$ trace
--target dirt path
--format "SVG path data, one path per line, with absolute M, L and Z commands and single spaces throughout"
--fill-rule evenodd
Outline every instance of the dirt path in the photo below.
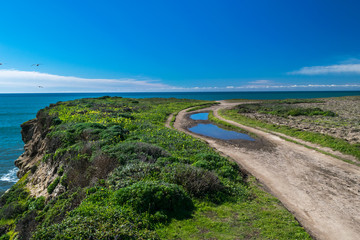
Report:
M 234 142 L 218 140 L 191 133 L 186 129 L 192 124 L 188 115 L 197 112 L 204 112 L 205 109 L 188 113 L 184 110 L 177 115 L 174 128 L 205 140 L 209 145 L 238 163 L 247 171 L 254 176 L 269 189 L 269 191 L 281 201 L 289 211 L 293 213 L 300 223 L 306 228 L 309 233 L 317 239 L 342 239 L 360 239 L 360 168 L 337 159 L 294 143 L 286 141 L 277 136 L 221 118 L 218 114 L 218 109 L 231 107 L 237 104 L 221 102 L 221 105 L 211 107 L 205 110 L 213 110 L 216 117 L 254 133 L 260 137 L 259 143 L 266 147 L 251 146 L 242 141 Z

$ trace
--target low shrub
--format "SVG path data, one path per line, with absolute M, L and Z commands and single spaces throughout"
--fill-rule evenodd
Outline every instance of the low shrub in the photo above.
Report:
M 60 177 L 56 177 L 54 181 L 47 187 L 47 191 L 50 195 L 52 193 L 60 181 Z
M 110 156 L 116 158 L 121 164 L 125 164 L 127 162 L 136 162 L 140 161 L 152 163 L 156 162 L 157 159 L 161 157 L 167 157 L 171 155 L 168 152 L 161 148 L 157 146 L 148 143 L 140 142 L 123 142 L 111 147 L 104 146 L 103 151 L 110 154 Z
M 2 234 L 4 235 L 0 236 L 0 240 L 10 240 L 10 236 L 7 234 Z
M 126 187 L 132 184 L 145 179 L 150 180 L 159 180 L 159 178 L 158 177 L 161 171 L 160 167 L 156 165 L 142 162 L 138 163 L 130 164 L 123 166 L 121 166 L 114 170 L 112 174 L 109 177 L 107 182 L 111 185 L 116 189 L 120 189 L 121 188 Z
M 37 222 L 42 222 L 41 226 L 49 226 L 52 224 L 60 222 L 64 218 L 67 213 L 77 207 L 81 202 L 85 196 L 84 190 L 80 189 L 73 189 L 72 192 L 68 191 L 58 196 L 53 199 L 46 205 L 41 213 L 37 218 Z
M 174 184 L 170 184 L 162 182 L 148 181 L 141 181 L 128 187 L 120 189 L 115 192 L 115 198 L 117 203 L 121 205 L 124 204 L 131 206 L 134 210 L 140 213 L 143 212 L 149 212 L 151 215 L 158 211 L 176 215 L 178 212 L 186 212 L 191 211 L 194 207 L 191 199 L 180 186 Z
M 212 171 L 214 171 L 221 176 L 227 178 L 235 180 L 237 179 L 240 180 L 241 178 L 240 174 L 241 174 L 238 166 L 235 162 L 231 162 L 229 161 L 225 158 L 217 154 L 207 153 L 200 153 L 195 156 L 196 161 L 192 165 L 199 168 L 203 168 Z
M 122 127 L 123 126 L 118 125 L 115 125 L 108 127 L 106 130 L 102 131 L 100 135 L 100 139 L 102 139 L 106 142 L 116 142 L 123 141 L 128 133 L 129 132 Z
M 68 186 L 67 179 L 68 181 L 67 176 L 67 174 L 66 174 L 62 176 L 60 180 L 60 184 L 66 188 Z
M 66 219 L 60 223 L 54 224 L 50 226 L 38 228 L 38 229 L 31 238 L 35 240 L 68 239 L 115 239 L 138 240 L 152 239 L 155 240 L 159 238 L 155 232 L 144 228 L 143 222 L 145 221 L 133 212 L 120 208 L 107 208 L 106 206 L 102 206 L 91 204 L 84 204 L 84 207 L 79 206 L 79 209 L 72 211 Z
M 209 195 L 224 191 L 224 186 L 216 175 L 216 174 L 210 171 L 193 166 L 181 164 L 177 164 L 174 166 L 167 168 L 165 173 L 166 175 L 166 179 L 170 182 L 183 186 L 192 196 L 200 198 Z
M 36 220 L 37 212 L 36 210 L 30 210 L 21 215 L 22 216 L 17 219 L 17 222 L 15 230 L 18 234 L 16 239 L 30 239 L 31 236 L 37 225 L 38 224 Z
M 1 219 L 9 219 L 14 218 L 18 215 L 26 211 L 26 206 L 16 201 L 15 201 L 6 205 L 2 208 L 0 213 Z
M 28 208 L 30 210 L 42 210 L 45 206 L 45 197 L 41 196 L 41 197 L 35 199 L 29 203 Z
M 57 172 L 59 176 L 62 176 L 64 172 L 64 165 L 61 165 L 59 168 L 58 172 Z
M 14 202 L 19 201 L 26 199 L 29 195 L 28 191 L 24 188 L 25 182 L 20 182 L 21 180 L 19 182 L 14 185 L 5 193 L 0 197 L 0 207 L 2 207 L 7 204 Z

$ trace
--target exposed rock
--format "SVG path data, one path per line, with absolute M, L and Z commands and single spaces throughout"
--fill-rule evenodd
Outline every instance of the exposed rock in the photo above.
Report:
M 20 179 L 22 177 L 31 170 L 32 174 L 28 179 L 27 188 L 29 189 L 32 196 L 43 196 L 48 197 L 47 188 L 48 186 L 56 176 L 54 176 L 55 169 L 57 165 L 48 164 L 41 161 L 50 145 L 50 140 L 46 136 L 49 131 L 49 129 L 53 122 L 53 118 L 45 114 L 43 110 L 38 112 L 38 113 L 36 118 L 26 122 L 21 125 L 22 131 L 21 129 L 22 138 L 25 144 L 24 147 L 24 153 L 15 161 L 15 165 L 19 168 L 17 175 Z

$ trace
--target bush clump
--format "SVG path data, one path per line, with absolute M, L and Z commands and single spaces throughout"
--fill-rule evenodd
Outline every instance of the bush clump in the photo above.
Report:
M 13 218 L 22 213 L 25 211 L 26 211 L 26 206 L 25 206 L 17 201 L 16 201 L 8 204 L 3 207 L 1 212 L 0 213 L 1 217 L 0 219 L 9 219 Z
M 128 131 L 124 129 L 121 125 L 116 125 L 112 124 L 107 126 L 102 124 L 96 123 L 89 123 L 66 124 L 61 125 L 53 130 L 48 136 L 52 139 L 59 139 L 63 147 L 68 147 L 78 142 L 83 141 L 89 142 L 90 141 L 94 141 L 101 140 L 105 142 L 114 141 L 121 141 L 125 139 Z
M 42 197 L 37 198 L 30 202 L 28 206 L 29 210 L 42 210 L 45 206 L 45 197 L 41 196 Z
M 188 165 L 180 164 L 176 164 L 175 166 L 168 168 L 166 172 L 167 178 L 171 182 L 183 186 L 192 196 L 200 198 L 209 195 L 218 193 L 223 192 L 225 188 L 215 173 L 207 170 L 192 166 Z
M 128 187 L 120 189 L 115 192 L 115 198 L 118 204 L 125 204 L 131 206 L 135 211 L 140 212 L 149 212 L 151 215 L 159 211 L 165 213 L 169 215 L 177 215 L 178 213 L 191 211 L 194 207 L 191 199 L 180 186 L 163 182 L 157 181 L 141 181 Z
M 0 236 L 0 240 L 9 240 L 10 238 L 11 237 L 7 234 L 2 234 L 4 235 Z
M 111 147 L 105 147 L 102 149 L 112 157 L 117 159 L 122 164 L 133 162 L 137 162 L 141 161 L 144 162 L 155 163 L 158 158 L 163 157 L 167 157 L 171 155 L 162 148 L 148 143 L 140 142 L 123 142 Z
M 137 163 L 129 164 L 122 166 L 116 168 L 108 179 L 108 183 L 113 186 L 117 189 L 123 188 L 142 180 L 158 180 L 158 177 L 161 171 L 160 167 L 158 165 L 142 162 Z
M 240 170 L 238 166 L 235 162 L 230 162 L 225 158 L 217 154 L 205 153 L 200 153 L 196 155 L 195 159 L 198 160 L 193 163 L 193 166 L 200 168 L 206 169 L 212 171 L 214 171 L 220 176 L 234 180 L 239 179 L 241 179 L 241 174 Z
M 60 177 L 56 177 L 58 178 L 54 178 L 56 179 L 48 186 L 47 191 L 50 195 L 54 190 L 60 181 Z
M 83 209 L 77 211 L 73 211 L 65 220 L 60 223 L 53 224 L 47 227 L 39 228 L 31 238 L 35 240 L 68 239 L 119 239 L 134 240 L 151 239 L 155 240 L 159 238 L 155 232 L 145 228 L 141 224 L 144 220 L 139 218 L 139 216 L 133 213 L 120 208 L 114 209 L 109 209 L 105 207 L 89 205 L 92 211 L 87 211 Z

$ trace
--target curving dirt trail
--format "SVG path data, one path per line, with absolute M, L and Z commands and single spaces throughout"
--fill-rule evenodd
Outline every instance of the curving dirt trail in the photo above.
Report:
M 360 239 L 360 168 L 319 152 L 291 142 L 286 141 L 275 135 L 250 127 L 245 126 L 229 120 L 224 119 L 218 115 L 218 110 L 222 108 L 229 108 L 240 103 L 231 103 L 221 102 L 220 105 L 188 113 L 184 110 L 177 115 L 174 127 L 179 130 L 208 142 L 210 146 L 237 162 L 243 168 L 265 185 L 269 191 L 281 201 L 285 206 L 298 220 L 314 238 L 328 240 Z M 195 134 L 186 130 L 194 122 L 187 116 L 197 112 L 203 112 L 213 110 L 216 117 L 255 134 L 260 138 L 257 143 L 263 146 L 250 145 L 244 141 L 223 141 Z

